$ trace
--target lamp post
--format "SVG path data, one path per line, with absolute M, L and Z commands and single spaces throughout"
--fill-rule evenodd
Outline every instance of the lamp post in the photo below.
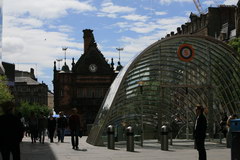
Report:
M 142 101 L 143 87 L 144 82 L 143 81 L 139 81 L 138 83 L 140 88 L 141 100 L 141 144 L 139 145 L 143 146 L 144 137 L 144 133 L 143 118 L 143 106 Z
M 120 52 L 123 51 L 124 48 L 119 48 L 121 47 L 117 48 L 116 48 L 119 52 L 119 64 L 120 62 Z
M 62 47 L 62 50 L 64 51 L 64 55 L 65 65 L 66 63 L 66 52 L 68 48 L 69 47 Z

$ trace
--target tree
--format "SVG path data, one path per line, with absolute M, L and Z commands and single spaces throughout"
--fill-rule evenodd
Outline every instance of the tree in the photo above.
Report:
M 24 117 L 29 117 L 31 112 L 34 112 L 36 116 L 39 116 L 40 112 L 44 112 L 42 113 L 46 116 L 49 115 L 50 110 L 51 111 L 47 106 L 43 106 L 38 104 L 30 104 L 27 102 L 22 102 L 19 107 L 15 108 L 17 109 L 17 112 L 21 112 Z
M 235 38 L 231 40 L 228 42 L 228 46 L 229 44 L 234 50 L 240 54 L 240 38 Z
M 6 101 L 12 100 L 13 98 L 13 96 L 10 91 L 9 88 L 6 83 L 7 82 L 7 78 L 4 76 L 0 76 L 0 104 Z M 2 114 L 1 107 L 0 109 L 0 115 Z

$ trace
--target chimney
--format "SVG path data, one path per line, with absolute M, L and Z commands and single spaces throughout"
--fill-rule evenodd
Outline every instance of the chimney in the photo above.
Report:
M 34 75 L 34 69 L 32 68 L 30 68 L 30 74 L 33 75 Z
M 95 41 L 93 34 L 93 30 L 89 29 L 85 29 L 84 31 L 83 29 L 84 35 L 83 37 L 84 41 L 84 53 L 86 53 L 86 52 L 90 46 L 95 44 L 96 46 Z

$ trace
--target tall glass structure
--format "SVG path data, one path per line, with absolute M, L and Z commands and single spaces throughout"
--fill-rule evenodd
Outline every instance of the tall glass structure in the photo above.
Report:
M 133 126 L 135 134 L 142 136 L 146 139 L 159 139 L 160 128 L 163 124 L 168 125 L 172 129 L 174 137 L 185 135 L 187 136 L 191 134 L 195 118 L 195 114 L 194 109 L 197 104 L 201 104 L 209 110 L 207 114 L 208 120 L 208 133 L 212 137 L 217 125 L 215 122 L 219 122 L 224 111 L 229 114 L 235 113 L 240 114 L 240 76 L 239 72 L 240 68 L 240 57 L 228 46 L 224 43 L 209 37 L 186 35 L 182 36 L 175 36 L 158 41 L 148 47 L 134 58 L 131 62 L 122 69 L 110 88 L 88 137 L 87 142 L 93 145 L 103 145 L 106 135 L 106 127 L 111 124 L 115 126 L 117 140 L 124 140 L 124 129 L 129 125 Z

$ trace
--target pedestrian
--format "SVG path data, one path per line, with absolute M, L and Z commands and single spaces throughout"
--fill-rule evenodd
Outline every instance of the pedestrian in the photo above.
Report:
M 48 132 L 50 140 L 50 143 L 53 143 L 54 134 L 56 129 L 56 120 L 53 116 L 53 114 L 51 111 L 48 119 Z
M 220 128 L 221 126 L 220 130 L 223 134 L 223 135 L 225 139 L 228 131 L 227 126 L 227 122 L 228 118 L 226 113 L 224 113 L 220 122 Z
M 23 117 L 21 112 L 18 112 L 17 116 L 18 118 L 21 122 L 21 127 L 23 130 L 22 135 L 23 133 L 22 137 L 24 137 L 25 125 L 25 118 Z
M 67 121 L 66 116 L 65 118 L 63 112 L 59 112 L 59 118 L 57 120 L 57 126 L 58 138 L 58 142 L 62 141 L 60 142 L 63 143 L 64 141 L 65 129 L 67 126 Z
M 196 148 L 198 151 L 199 156 L 199 160 L 207 160 L 206 152 L 205 147 L 205 141 L 207 125 L 207 121 L 205 116 L 204 115 L 204 110 L 203 106 L 199 105 L 197 105 L 196 108 L 196 116 L 197 114 L 194 130 L 194 136 Z
M 38 120 L 38 135 L 40 143 L 44 144 L 45 138 L 46 128 L 47 130 L 48 125 L 48 121 L 46 117 L 42 111 L 40 114 L 40 116 Z
M 80 133 L 81 131 L 81 123 L 80 114 L 79 116 L 77 108 L 73 108 L 72 111 L 72 113 L 69 118 L 69 126 L 71 133 L 71 137 L 72 149 L 74 149 L 78 150 L 79 140 L 78 136 L 82 133 Z
M 32 111 L 31 110 L 29 121 L 29 130 L 31 135 L 31 139 L 32 143 L 36 143 L 36 140 L 38 136 L 38 129 L 37 131 L 38 127 L 38 120 L 34 112 Z
M 236 119 L 237 117 L 237 115 L 235 114 L 233 114 L 229 116 L 227 120 L 227 127 L 228 129 L 226 141 L 227 142 L 226 145 L 227 143 L 227 148 L 231 148 L 232 142 L 232 135 L 231 131 L 232 133 L 230 125 L 232 119 Z
M 17 116 L 14 115 L 14 104 L 12 101 L 8 101 L 1 104 L 0 105 L 2 110 L 4 114 L 0 116 L 0 126 L 1 130 L 0 135 L 0 149 L 2 157 L 3 160 L 10 160 L 10 154 L 12 154 L 13 160 L 20 160 L 20 143 L 23 137 L 23 127 L 20 120 Z

